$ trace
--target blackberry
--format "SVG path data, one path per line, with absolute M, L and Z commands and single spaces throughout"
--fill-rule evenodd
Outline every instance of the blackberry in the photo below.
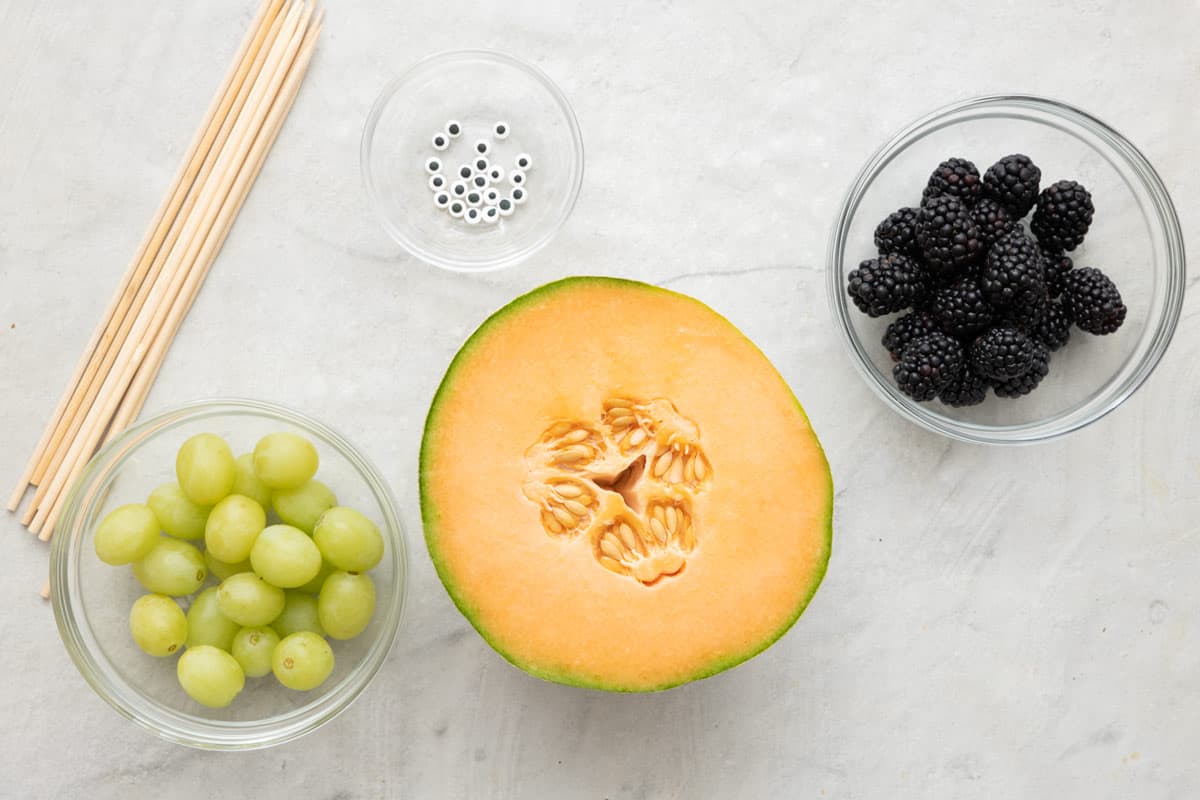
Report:
M 980 286 L 989 302 L 999 310 L 1036 302 L 1036 294 L 1044 293 L 1044 277 L 1045 269 L 1042 254 L 1036 244 L 1021 233 L 1013 232 L 997 241 L 988 252 L 987 259 L 980 276 Z
M 980 237 L 985 247 L 990 248 L 994 243 L 1012 230 L 1014 226 L 1013 216 L 1001 204 L 990 198 L 984 198 L 979 200 L 971 210 L 972 218 L 978 228 Z
M 1098 269 L 1087 267 L 1070 270 L 1064 278 L 1063 301 L 1064 309 L 1078 327 L 1086 332 L 1098 335 L 1105 335 L 1115 332 L 1121 325 L 1126 317 L 1127 309 L 1123 303 L 1119 291 L 1112 281 Z
M 944 334 L 935 332 L 918 338 L 906 347 L 900 361 L 893 367 L 893 375 L 901 391 L 918 401 L 932 400 L 960 372 L 964 360 L 962 346 L 958 341 Z
M 930 312 L 945 333 L 960 338 L 976 334 L 987 328 L 993 322 L 994 312 L 990 304 L 985 299 L 976 279 L 968 276 L 961 279 L 937 291 L 933 298 Z
M 957 197 L 966 205 L 973 206 L 978 198 L 982 188 L 980 173 L 974 163 L 966 159 L 954 157 L 940 163 L 930 177 L 922 195 L 923 199 L 941 195 L 949 195 Z
M 1044 289 L 1025 294 L 1017 304 L 1001 310 L 997 314 L 997 321 L 1009 326 L 1017 328 L 1023 332 L 1028 334 L 1033 332 L 1041 321 L 1046 310 L 1049 300 Z
M 983 179 L 983 196 L 992 198 L 1006 208 L 1015 220 L 1025 216 L 1033 206 L 1038 196 L 1041 174 L 1040 170 L 1029 157 L 1022 154 L 1007 155 L 987 169 Z
M 1031 368 L 1036 345 L 1023 333 L 1013 327 L 994 327 L 976 339 L 970 346 L 968 353 L 970 365 L 978 375 L 996 381 L 1007 381 L 1025 374 Z
M 924 271 L 917 262 L 903 255 L 891 254 L 861 262 L 858 268 L 849 273 L 847 290 L 856 307 L 873 318 L 909 308 L 916 301 L 923 299 L 926 289 Z
M 1036 209 L 1030 223 L 1031 230 L 1043 247 L 1057 252 L 1074 250 L 1083 241 L 1093 219 L 1094 209 L 1090 193 L 1080 184 L 1074 181 L 1064 180 L 1047 187 L 1038 198 Z
M 938 398 L 943 404 L 955 407 L 963 407 L 976 405 L 982 403 L 986 398 L 991 382 L 975 373 L 969 364 L 965 364 L 959 372 L 938 394 Z
M 1050 353 L 1044 345 L 1036 344 L 1032 364 L 1029 370 L 1019 377 L 1004 381 L 993 382 L 993 387 L 997 396 L 1009 398 L 1014 398 L 1029 394 L 1041 383 L 1048 373 L 1048 367 L 1050 359 Z
M 889 324 L 882 339 L 882 343 L 889 352 L 894 361 L 900 361 L 904 350 L 913 340 L 929 333 L 938 332 L 939 328 L 937 322 L 929 313 L 922 311 L 915 311 L 904 315 Z
M 1063 280 L 1065 276 L 1073 267 L 1073 260 L 1063 253 L 1051 251 L 1042 248 L 1043 259 L 1045 266 L 1045 283 L 1049 298 L 1056 298 L 1061 294 L 1063 287 Z
M 1045 312 L 1034 328 L 1033 333 L 1034 339 L 1044 345 L 1052 352 L 1057 350 L 1066 344 L 1069 338 L 1072 320 L 1061 301 L 1050 301 L 1047 305 Z
M 880 254 L 896 253 L 915 258 L 921 257 L 921 250 L 915 239 L 918 209 L 910 207 L 903 207 L 892 213 L 876 227 L 874 234 L 874 243 Z
M 924 200 L 918 214 L 916 238 L 925 259 L 928 271 L 936 277 L 948 277 L 960 272 L 962 268 L 981 257 L 985 251 L 978 228 L 972 219 L 966 205 L 957 198 L 949 195 L 941 195 Z

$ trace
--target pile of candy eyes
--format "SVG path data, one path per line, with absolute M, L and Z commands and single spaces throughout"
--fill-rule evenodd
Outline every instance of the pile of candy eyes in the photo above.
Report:
M 476 140 L 472 146 L 470 160 L 450 171 L 442 155 L 426 159 L 424 166 L 429 176 L 428 185 L 433 194 L 433 205 L 469 225 L 498 223 L 501 217 L 508 217 L 529 198 L 526 186 L 527 173 L 533 165 L 531 155 L 521 152 L 514 157 L 512 169 L 507 170 L 498 164 L 498 157 L 492 139 L 504 141 L 510 135 L 511 127 L 507 122 L 499 121 L 492 126 L 490 137 Z M 451 120 L 430 138 L 434 150 L 444 153 L 463 135 L 464 129 L 459 121 Z M 506 177 L 508 186 L 502 185 Z

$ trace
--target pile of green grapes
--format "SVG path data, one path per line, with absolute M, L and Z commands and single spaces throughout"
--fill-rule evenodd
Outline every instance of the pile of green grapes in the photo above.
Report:
M 273 675 L 285 687 L 303 692 L 320 686 L 334 670 L 334 653 L 326 637 L 343 641 L 359 635 L 370 622 L 375 606 L 375 587 L 367 572 L 381 562 L 385 541 L 376 526 L 361 513 L 340 505 L 332 489 L 315 479 L 320 459 L 312 442 L 294 433 L 270 433 L 258 441 L 253 451 L 235 459 L 223 438 L 206 432 L 189 438 L 179 449 L 175 463 L 177 482 L 155 488 L 145 504 L 122 505 L 107 515 L 94 532 L 97 557 L 111 566 L 131 565 L 135 577 L 148 592 L 133 604 L 129 621 L 132 638 L 145 653 L 159 658 L 183 653 L 176 664 L 179 683 L 192 699 L 208 707 L 227 707 L 243 689 L 246 677 Z M 186 615 L 175 597 L 190 597 Z M 201 590 L 210 573 L 220 584 Z M 268 525 L 268 509 L 281 523 Z

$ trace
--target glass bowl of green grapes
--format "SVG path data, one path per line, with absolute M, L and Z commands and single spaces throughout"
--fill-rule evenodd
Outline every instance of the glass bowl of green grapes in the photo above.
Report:
M 387 657 L 402 617 L 407 585 L 406 545 L 395 502 L 377 470 L 342 436 L 314 419 L 278 405 L 248 400 L 204 400 L 177 407 L 119 434 L 94 456 L 72 491 L 54 537 L 51 556 L 51 598 L 60 634 L 73 661 L 94 690 L 121 714 L 165 739 L 197 748 L 228 750 L 266 748 L 307 734 L 346 709 L 366 688 Z

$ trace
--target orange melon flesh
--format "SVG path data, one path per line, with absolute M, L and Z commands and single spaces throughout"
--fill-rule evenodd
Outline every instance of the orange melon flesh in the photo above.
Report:
M 539 678 L 618 692 L 657 690 L 713 674 L 750 658 L 781 636 L 798 618 L 823 578 L 831 547 L 832 481 L 819 441 L 791 391 L 763 354 L 729 322 L 695 299 L 644 284 L 607 278 L 568 278 L 518 298 L 484 323 L 453 360 L 429 412 L 421 454 L 421 501 L 427 544 L 438 573 L 457 606 L 491 645 L 514 664 Z M 621 493 L 604 485 L 641 451 L 646 471 Z M 577 530 L 558 521 L 576 519 L 555 487 L 591 504 Z M 668 451 L 683 464 L 654 481 L 655 465 Z M 584 436 L 602 438 L 592 459 L 570 449 Z M 630 399 L 641 407 L 635 427 L 621 429 Z M 624 430 L 624 445 L 641 438 L 643 450 L 623 453 L 616 435 Z M 620 542 L 622 520 L 636 531 L 632 548 Z M 657 423 L 649 417 L 672 406 L 680 417 Z M 658 538 L 668 517 L 677 523 L 667 545 Z

